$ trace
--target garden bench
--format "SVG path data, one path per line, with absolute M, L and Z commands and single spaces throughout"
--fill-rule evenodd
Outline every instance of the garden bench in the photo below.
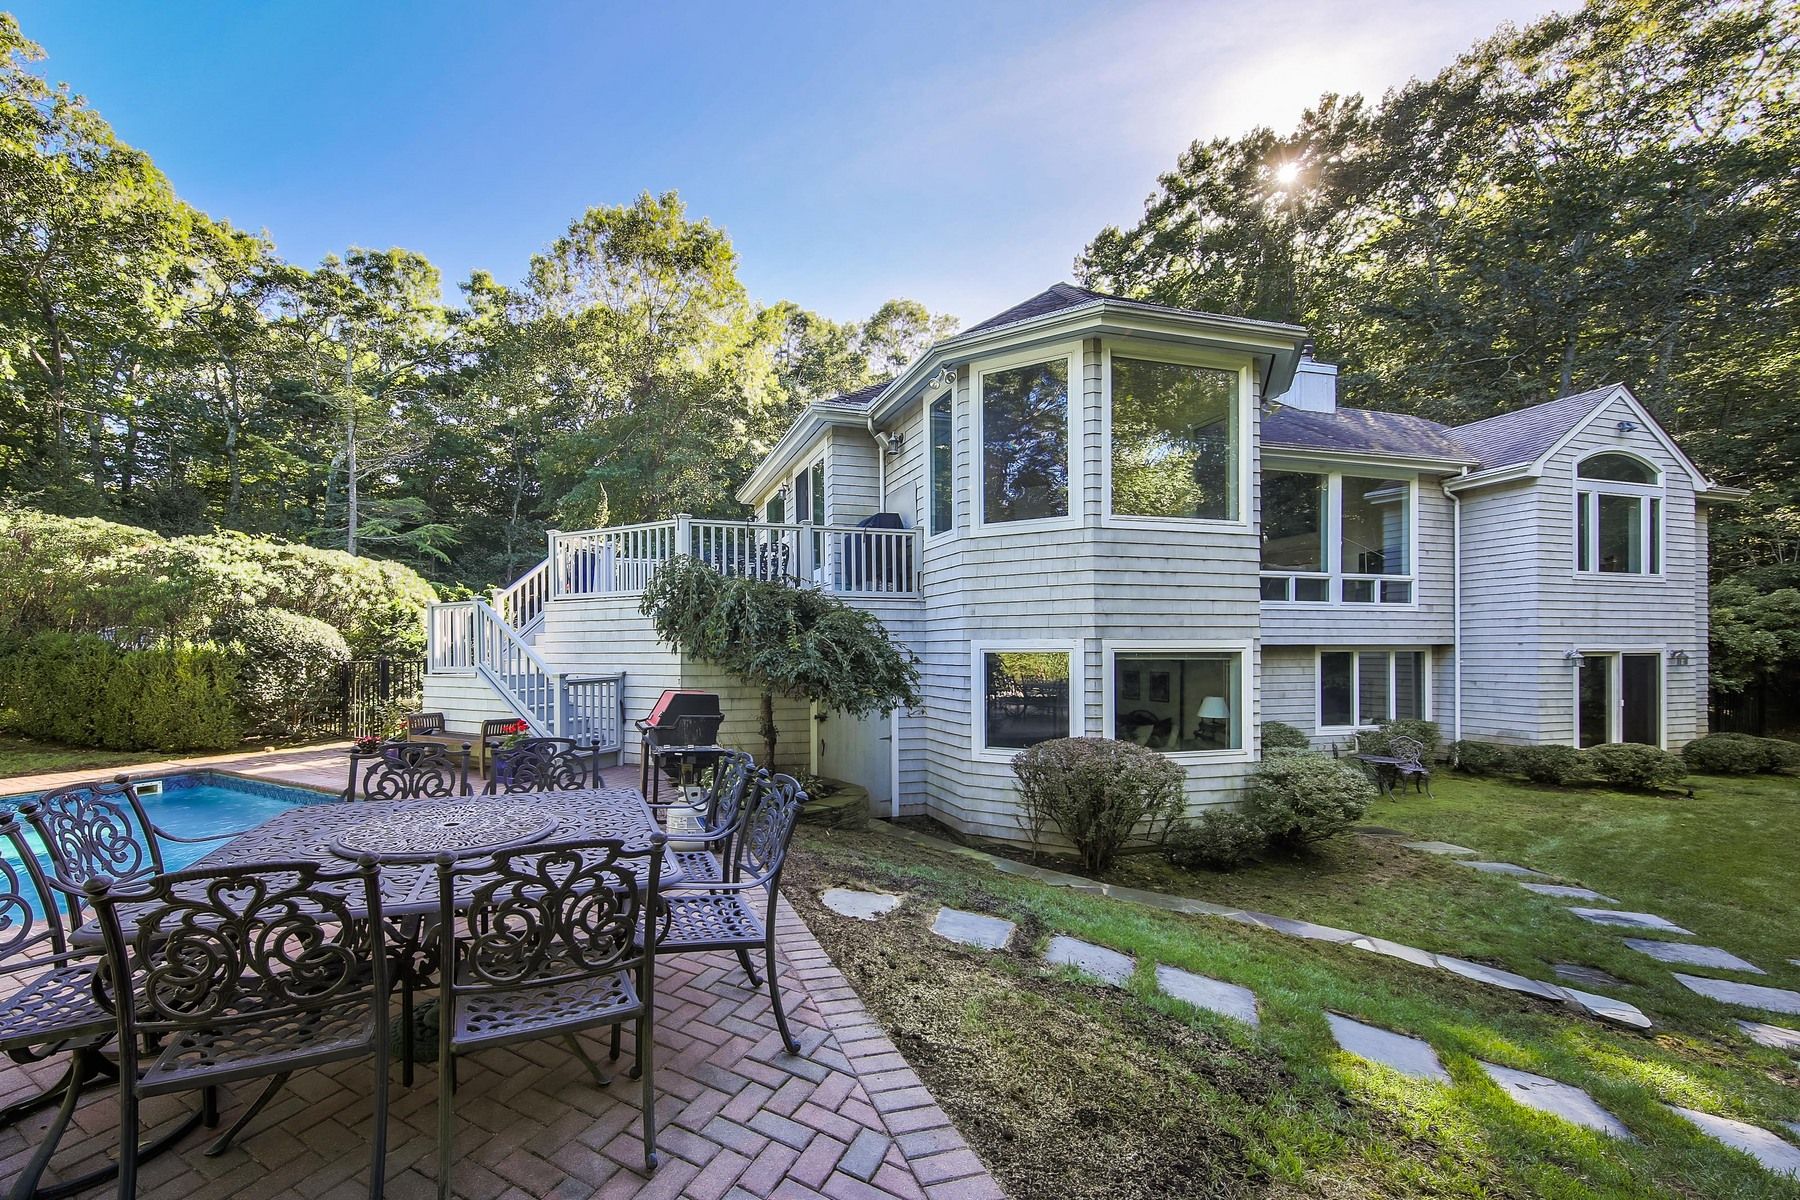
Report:
M 503 739 L 518 731 L 523 722 L 516 718 L 489 719 L 482 722 L 479 733 L 446 730 L 443 712 L 420 712 L 406 717 L 406 740 L 418 742 L 435 742 L 454 749 L 468 744 L 474 751 L 478 771 L 485 774 L 492 755 Z
M 1386 739 L 1386 754 L 1363 753 L 1353 748 L 1354 757 L 1369 768 L 1381 793 L 1391 794 L 1396 780 L 1403 784 L 1408 779 L 1413 781 L 1416 788 L 1431 796 L 1430 784 L 1431 768 L 1423 762 L 1424 745 L 1415 738 L 1396 736 Z

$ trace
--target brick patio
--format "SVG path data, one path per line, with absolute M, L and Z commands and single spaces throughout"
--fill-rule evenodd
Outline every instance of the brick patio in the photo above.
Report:
M 650 1180 L 642 1176 L 636 1082 L 624 1077 L 629 1051 L 610 1090 L 596 1088 L 582 1066 L 554 1040 L 496 1048 L 462 1059 L 454 1193 L 476 1200 L 660 1197 L 716 1198 L 986 1200 L 1005 1196 L 792 909 L 783 902 L 779 922 L 783 993 L 804 1054 L 791 1058 L 782 1051 L 765 989 L 752 989 L 730 953 L 673 956 L 659 962 L 657 1020 L 660 1170 Z M 205 1158 L 203 1130 L 141 1170 L 138 1195 L 146 1200 L 215 1200 L 232 1195 L 267 1200 L 348 1200 L 365 1194 L 370 1114 L 367 1062 L 299 1073 L 225 1156 Z M 434 1195 L 436 1068 L 426 1063 L 409 1091 L 394 1078 L 386 1195 L 402 1200 Z M 111 1092 L 97 1091 L 85 1101 L 58 1154 L 57 1169 L 77 1174 L 116 1152 L 116 1106 Z M 225 769 L 316 784 L 327 767 L 342 771 L 342 748 L 207 762 Z M 48 1120 L 44 1113 L 0 1134 L 0 1180 L 16 1176 Z M 0 1068 L 0 1104 L 56 1078 L 62 1062 Z M 145 1103 L 146 1127 L 196 1098 L 170 1096 Z M 259 1086 L 252 1081 L 224 1102 L 224 1120 Z M 606 1031 L 588 1034 L 590 1048 L 603 1058 Z M 86 1195 L 111 1196 L 111 1184 Z

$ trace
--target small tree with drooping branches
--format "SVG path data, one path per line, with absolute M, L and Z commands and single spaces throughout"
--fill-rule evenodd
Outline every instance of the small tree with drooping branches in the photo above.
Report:
M 662 565 L 642 596 L 641 611 L 651 618 L 660 637 L 687 657 L 725 669 L 761 689 L 761 728 L 767 763 L 773 763 L 778 737 L 774 716 L 774 696 L 807 701 L 854 718 L 919 703 L 917 659 L 894 641 L 875 616 L 820 592 L 775 582 L 728 577 L 685 555 Z

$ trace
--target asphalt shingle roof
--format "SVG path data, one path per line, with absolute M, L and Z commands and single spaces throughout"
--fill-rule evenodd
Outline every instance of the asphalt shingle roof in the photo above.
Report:
M 1473 456 L 1449 436 L 1448 427 L 1417 416 L 1344 407 L 1329 413 L 1282 407 L 1262 420 L 1261 434 L 1264 445 L 1469 461 Z
M 888 381 L 884 381 L 856 390 L 826 399 L 821 402 L 836 406 L 867 408 L 888 385 Z
M 1111 297 L 1063 282 L 1059 282 L 1042 292 L 970 327 L 966 332 L 977 332 L 997 328 L 1040 316 Z
M 1614 384 L 1520 409 L 1448 429 L 1448 435 L 1470 452 L 1485 470 L 1533 462 L 1584 419 L 1616 389 Z

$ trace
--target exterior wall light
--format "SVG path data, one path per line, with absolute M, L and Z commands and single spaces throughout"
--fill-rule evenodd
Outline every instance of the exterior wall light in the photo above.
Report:
M 1684 649 L 1677 649 L 1672 651 L 1669 657 L 1672 665 L 1681 666 L 1687 666 L 1690 661 L 1689 653 Z
M 1585 657 L 1579 649 L 1571 648 L 1564 652 L 1563 657 L 1565 661 L 1575 664 L 1579 664 L 1585 661 Z

